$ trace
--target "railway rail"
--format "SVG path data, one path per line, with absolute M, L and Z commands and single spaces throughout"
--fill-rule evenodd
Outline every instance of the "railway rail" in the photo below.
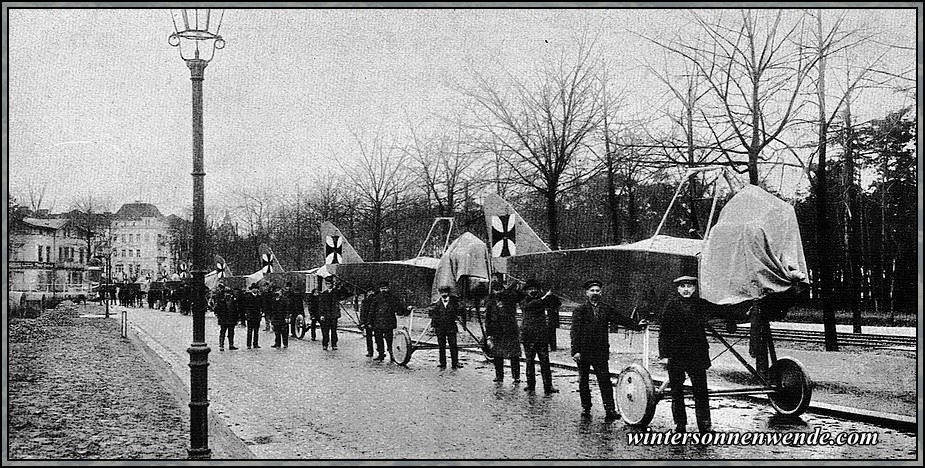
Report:
M 859 334 L 838 332 L 837 337 L 840 345 L 876 348 L 884 348 L 899 347 L 916 349 L 917 345 L 917 337 L 913 336 L 886 335 L 880 334 Z M 825 340 L 824 332 L 811 330 L 804 330 L 772 328 L 772 337 L 777 341 L 784 341 L 823 344 Z M 738 327 L 736 331 L 731 333 L 720 330 L 720 334 L 725 338 L 739 339 L 748 337 L 749 331 L 747 327 Z M 570 328 L 571 316 L 563 313 L 560 317 L 560 323 L 563 328 Z M 650 330 L 658 331 L 658 324 L 650 324 Z

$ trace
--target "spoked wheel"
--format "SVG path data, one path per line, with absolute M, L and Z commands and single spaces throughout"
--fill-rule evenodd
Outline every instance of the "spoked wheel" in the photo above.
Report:
M 305 336 L 307 328 L 306 325 L 305 318 L 303 314 L 298 314 L 295 319 L 296 337 L 301 340 Z
M 794 358 L 781 357 L 768 369 L 768 383 L 775 390 L 768 395 L 774 409 L 780 414 L 792 416 L 800 416 L 808 407 L 811 400 L 813 384 L 801 363 Z
M 650 423 L 654 415 L 658 400 L 654 383 L 648 371 L 639 364 L 632 364 L 624 369 L 618 376 L 615 388 L 617 406 L 625 423 L 631 426 L 644 427 Z
M 391 352 L 396 362 L 400 365 L 404 366 L 410 361 L 413 350 L 410 334 L 408 332 L 405 328 L 401 328 L 394 331 Z

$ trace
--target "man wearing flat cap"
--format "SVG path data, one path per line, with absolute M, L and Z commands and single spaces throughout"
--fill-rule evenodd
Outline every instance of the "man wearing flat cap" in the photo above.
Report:
M 613 307 L 601 301 L 603 282 L 592 279 L 583 284 L 588 301 L 573 311 L 570 334 L 572 358 L 576 361 L 579 372 L 579 389 L 583 416 L 590 416 L 592 404 L 590 389 L 590 373 L 592 366 L 599 386 L 605 412 L 605 420 L 612 421 L 619 418 L 615 405 L 609 369 L 609 333 L 611 324 L 615 326 L 621 325 L 637 331 L 644 329 L 646 323 L 640 323 L 620 313 Z
M 660 320 L 659 339 L 659 355 L 667 359 L 667 368 L 672 399 L 672 412 L 677 432 L 685 432 L 687 421 L 684 399 L 684 388 L 685 374 L 691 378 L 697 423 L 701 433 L 711 431 L 711 420 L 707 389 L 706 371 L 711 364 L 705 329 L 711 308 L 697 293 L 697 278 L 692 276 L 681 276 L 674 280 L 678 293 L 666 303 Z
M 458 329 L 456 323 L 457 317 L 465 317 L 466 312 L 459 302 L 458 298 L 450 295 L 452 288 L 448 286 L 442 286 L 438 288 L 441 297 L 429 306 L 428 311 L 431 318 L 431 324 L 438 341 L 439 353 L 439 368 L 446 368 L 446 349 L 449 345 L 452 365 L 453 369 L 462 367 L 458 360 L 457 335 Z
M 389 351 L 390 359 L 393 363 L 392 349 L 394 330 L 397 326 L 397 320 L 396 315 L 407 315 L 410 310 L 405 304 L 401 297 L 390 290 L 390 285 L 388 281 L 380 281 L 378 285 L 379 292 L 374 295 L 369 305 L 370 309 L 372 332 L 375 338 L 376 348 L 378 355 L 374 360 L 383 362 L 385 355 L 385 348 Z
M 539 282 L 531 279 L 525 282 L 523 289 L 527 297 L 521 302 L 522 317 L 521 330 L 521 338 L 526 358 L 526 378 L 527 384 L 524 390 L 530 392 L 535 391 L 535 360 L 539 359 L 545 394 L 559 393 L 559 389 L 553 388 L 551 370 L 549 359 L 549 330 L 551 326 L 551 310 L 562 303 L 549 290 L 545 294 L 541 293 L 542 288 Z

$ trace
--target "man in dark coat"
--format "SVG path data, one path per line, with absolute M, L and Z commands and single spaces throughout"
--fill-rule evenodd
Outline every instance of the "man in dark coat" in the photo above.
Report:
M 180 306 L 181 314 L 186 315 L 190 315 L 192 306 L 192 289 L 186 282 L 180 287 L 179 292 L 179 302 Z
M 260 324 L 262 316 L 262 306 L 263 302 L 258 285 L 255 283 L 249 287 L 248 292 L 244 293 L 243 298 L 244 313 L 247 321 L 247 349 L 252 348 L 259 349 L 259 338 Z
M 316 330 L 320 324 L 319 293 L 317 289 L 313 289 L 306 297 L 306 301 L 308 310 L 308 326 L 310 330 L 311 340 L 316 341 L 317 337 Z
M 645 326 L 618 312 L 612 307 L 601 302 L 602 283 L 597 280 L 590 280 L 584 284 L 588 301 L 573 311 L 570 334 L 572 358 L 576 361 L 579 372 L 579 390 L 584 417 L 590 415 L 592 404 L 590 389 L 590 371 L 593 366 L 600 390 L 605 411 L 605 419 L 611 421 L 619 418 L 615 405 L 609 369 L 609 339 L 610 325 L 620 325 L 635 330 L 641 330 Z
M 234 350 L 239 349 L 234 346 L 234 328 L 238 320 L 235 311 L 230 303 L 232 299 L 227 288 L 221 285 L 216 290 L 214 294 L 214 301 L 213 310 L 220 328 L 219 343 L 219 350 L 224 351 L 225 336 L 228 335 L 229 350 Z
M 527 296 L 521 304 L 522 313 L 521 336 L 527 363 L 527 385 L 524 390 L 530 392 L 535 391 L 535 367 L 536 359 L 539 358 L 545 394 L 559 393 L 559 389 L 553 388 L 549 354 L 550 309 L 562 303 L 548 291 L 541 296 L 541 285 L 536 281 L 531 279 L 525 282 L 524 289 Z
M 457 334 L 458 330 L 456 323 L 457 317 L 464 318 L 466 311 L 460 304 L 458 298 L 450 296 L 451 287 L 442 285 L 439 289 L 441 298 L 428 307 L 428 312 L 431 319 L 431 325 L 438 340 L 439 352 L 439 368 L 446 368 L 446 348 L 449 344 L 452 368 L 462 368 L 458 360 Z
M 710 310 L 707 302 L 701 299 L 697 293 L 697 278 L 690 276 L 683 276 L 673 280 L 678 288 L 678 294 L 666 303 L 661 318 L 659 334 L 659 355 L 667 359 L 667 366 L 672 402 L 672 412 L 677 432 L 685 432 L 687 421 L 684 400 L 683 384 L 685 380 L 685 374 L 691 378 L 698 427 L 701 432 L 709 432 L 712 427 L 707 389 L 706 370 L 710 367 L 709 346 L 705 332 L 705 328 Z
M 288 338 L 287 321 L 289 313 L 289 303 L 288 298 L 284 292 L 278 286 L 274 286 L 272 291 L 271 310 L 271 316 L 273 328 L 275 335 L 275 341 L 272 347 L 277 348 L 288 348 Z
M 328 349 L 329 342 L 332 350 L 337 350 L 338 335 L 337 334 L 337 322 L 341 315 L 339 302 L 350 295 L 347 289 L 335 283 L 332 277 L 326 280 L 329 288 L 319 294 L 319 318 L 322 334 L 322 345 L 324 350 Z
M 291 282 L 286 282 L 286 293 L 289 309 L 289 331 L 292 338 L 297 338 L 297 334 L 302 331 L 296 329 L 297 325 L 297 316 L 302 315 L 304 320 L 303 294 L 293 287 Z
M 492 279 L 491 292 L 486 302 L 486 337 L 491 341 L 490 350 L 493 358 L 495 369 L 495 382 L 502 382 L 504 373 L 504 359 L 509 359 L 514 384 L 520 382 L 520 360 L 521 352 L 519 331 L 516 316 L 517 305 L 524 297 L 524 293 L 513 287 L 505 288 L 503 276 L 495 272 Z
M 359 326 L 365 337 L 367 350 L 366 357 L 373 357 L 374 348 L 373 343 L 374 336 L 373 311 L 372 309 L 376 291 L 370 288 L 366 293 L 360 305 Z
M 371 304 L 371 314 L 372 326 L 375 337 L 377 354 L 376 361 L 384 361 L 385 351 L 387 347 L 391 362 L 395 362 L 392 352 L 394 330 L 398 327 L 396 315 L 407 315 L 411 309 L 404 302 L 401 297 L 390 290 L 390 285 L 388 281 L 379 282 L 379 290 Z

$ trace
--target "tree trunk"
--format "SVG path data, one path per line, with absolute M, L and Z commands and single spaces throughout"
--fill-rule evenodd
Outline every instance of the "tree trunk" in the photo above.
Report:
M 637 240 L 638 224 L 638 219 L 634 183 L 633 179 L 629 179 L 625 185 L 626 190 L 627 200 L 626 204 L 627 208 L 626 237 L 631 241 Z
M 616 192 L 616 187 L 614 171 L 613 156 L 608 149 L 604 149 L 607 153 L 606 161 L 607 165 L 607 187 L 608 205 L 610 217 L 613 243 L 619 245 L 622 241 L 620 230 L 619 205 L 619 198 Z
M 748 152 L 748 162 L 749 184 L 758 186 L 759 182 L 758 164 L 760 152 L 760 135 L 759 131 L 760 127 L 760 121 L 757 109 L 759 97 L 759 79 L 754 77 L 752 83 L 752 126 L 752 136 Z
M 859 220 L 860 216 L 857 200 L 858 196 L 858 188 L 856 182 L 854 154 L 854 137 L 849 97 L 846 101 L 845 124 L 845 139 L 844 164 L 846 195 L 845 211 L 846 211 L 845 221 L 848 273 L 847 277 L 848 297 L 848 306 L 852 316 L 853 333 L 862 333 L 861 299 L 860 295 L 862 279 L 861 274 L 861 249 L 859 240 L 860 224 Z
M 547 221 L 549 230 L 550 244 L 550 248 L 553 250 L 559 250 L 558 221 L 558 211 L 556 201 L 556 190 L 551 188 L 545 194 L 546 199 L 547 217 Z
M 819 56 L 819 78 L 817 84 L 817 96 L 819 100 L 818 143 L 818 155 L 819 159 L 816 177 L 817 250 L 819 261 L 820 272 L 819 276 L 825 338 L 825 350 L 830 351 L 835 351 L 839 349 L 838 345 L 835 313 L 832 302 L 832 276 L 831 255 L 833 251 L 828 244 L 831 234 L 828 219 L 826 149 L 827 134 L 828 128 L 826 116 L 825 95 L 825 60 L 824 51 L 820 43 Z M 821 11 L 817 17 L 818 38 L 822 39 Z
M 382 246 L 381 241 L 381 233 L 383 225 L 382 214 L 383 210 L 381 206 L 375 206 L 373 210 L 373 227 L 372 238 L 373 250 L 372 255 L 374 261 L 379 261 L 381 257 Z
M 689 237 L 702 238 L 698 219 L 696 203 L 697 193 L 697 175 L 695 173 L 690 176 L 688 187 L 689 221 Z M 687 160 L 689 168 L 694 168 L 696 164 L 693 137 L 693 110 L 691 105 L 687 105 Z

